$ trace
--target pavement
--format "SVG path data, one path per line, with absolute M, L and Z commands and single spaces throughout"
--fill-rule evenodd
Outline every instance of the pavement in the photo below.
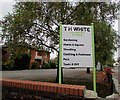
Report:
M 29 70 L 13 71 L 1 71 L 0 73 L 2 73 L 2 78 L 5 79 L 12 79 L 25 80 L 36 81 L 51 82 L 55 82 L 57 74 L 57 69 L 41 69 L 39 70 Z M 92 80 L 91 74 L 87 74 L 86 76 L 86 68 L 84 69 L 79 69 L 75 68 L 77 69 L 63 69 L 63 76 L 65 81 L 74 80 L 81 80 L 81 78 L 85 78 L 87 75 L 87 78 L 91 78 Z
M 115 86 L 116 91 L 120 94 L 120 66 L 117 66 L 112 69 L 114 71 L 112 72 L 116 72 L 112 75 Z
M 39 70 L 28 70 L 12 71 L 0 71 L 0 75 L 2 72 L 2 78 L 5 79 L 10 79 L 25 80 L 35 81 L 48 82 L 55 82 L 57 74 L 57 69 L 41 69 Z M 71 81 L 85 79 L 83 80 L 87 79 L 92 80 L 92 73 L 90 74 L 86 74 L 86 67 L 85 69 L 77 68 L 75 69 L 63 69 L 63 77 L 64 81 L 70 81 L 73 80 Z M 119 94 L 120 94 L 120 81 L 119 83 L 120 75 L 118 69 L 118 67 L 114 67 L 116 68 L 113 68 L 113 70 L 115 73 L 113 75 L 113 79 L 115 86 L 116 89 Z
M 51 82 L 55 82 L 57 74 L 57 69 L 41 69 L 39 70 L 28 70 L 12 71 L 0 71 L 0 75 L 2 72 L 2 78 L 5 79 L 10 79 L 25 80 L 36 81 Z M 63 77 L 64 81 L 70 81 L 85 79 L 91 79 L 92 81 L 92 75 L 90 74 L 86 74 L 86 68 L 84 69 L 79 69 L 75 68 L 77 69 L 63 69 Z M 111 76 L 113 76 L 113 79 L 115 86 L 116 91 L 120 94 L 120 72 L 119 74 L 120 70 L 117 68 L 120 68 L 120 67 L 116 66 L 116 67 L 112 69 L 115 73 Z

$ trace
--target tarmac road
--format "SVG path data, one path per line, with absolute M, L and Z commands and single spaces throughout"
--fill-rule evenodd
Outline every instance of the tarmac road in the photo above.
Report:
M 37 81 L 54 82 L 56 80 L 57 70 L 58 69 L 41 69 L 39 70 L 29 70 L 13 71 L 1 71 L 0 73 L 2 73 L 2 78 L 5 79 L 11 79 L 26 80 Z M 86 76 L 86 68 L 84 69 L 63 69 L 63 72 L 64 80 L 72 80 L 70 79 L 75 80 L 73 79 L 77 80 L 78 78 L 78 80 L 82 78 L 80 77 L 85 78 Z M 87 74 L 87 78 L 91 78 L 91 74 Z

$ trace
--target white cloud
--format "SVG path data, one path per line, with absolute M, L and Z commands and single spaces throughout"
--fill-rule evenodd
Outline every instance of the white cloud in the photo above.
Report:
M 10 0 L 9 2 L 0 2 L 0 19 L 9 13 L 12 13 L 12 6 L 16 3 L 12 1 L 14 0 Z M 4 0 L 6 1 L 8 0 Z M 11 1 L 11 2 L 10 3 L 10 1 Z
M 6 2 L 14 2 L 14 0 L 0 0 L 0 2 L 3 2 L 1 3 Z

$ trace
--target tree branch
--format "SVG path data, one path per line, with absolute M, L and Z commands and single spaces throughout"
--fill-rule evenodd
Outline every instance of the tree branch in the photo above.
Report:
M 59 52 L 57 49 L 44 43 L 43 44 L 43 40 L 39 39 L 41 38 L 36 37 L 38 41 L 39 40 L 41 44 L 42 45 L 43 45 L 48 48 L 50 48 L 58 52 Z M 29 36 L 26 36 L 29 37 L 30 36 L 31 37 L 34 39 L 35 37 L 29 34 Z
M 76 7 L 66 18 L 65 20 L 64 18 L 65 23 L 64 21 L 65 24 L 67 20 L 70 16 L 72 16 L 73 13 L 77 11 L 76 10 L 80 7 L 80 4 L 77 6 Z

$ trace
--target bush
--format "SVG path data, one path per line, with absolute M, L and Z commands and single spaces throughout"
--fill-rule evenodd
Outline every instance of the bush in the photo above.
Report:
M 39 69 L 40 67 L 40 65 L 38 61 L 36 61 L 32 63 L 32 69 Z
M 14 62 L 12 61 L 8 61 L 10 62 L 2 63 L 2 70 L 13 70 L 14 64 Z
M 29 69 L 30 64 L 30 60 L 31 58 L 29 54 L 25 53 L 23 54 L 19 55 L 21 56 L 16 56 L 16 58 L 14 60 L 14 69 L 17 70 L 22 70 Z
M 44 61 L 43 62 L 42 68 L 45 69 L 50 69 L 50 64 Z
M 49 63 L 51 68 L 55 69 L 56 68 L 56 64 L 55 63 L 50 61 Z
M 23 55 L 22 53 L 22 60 L 21 58 L 22 65 L 23 67 L 21 68 L 25 69 L 29 69 L 31 57 L 30 56 L 28 53 L 24 53 Z

